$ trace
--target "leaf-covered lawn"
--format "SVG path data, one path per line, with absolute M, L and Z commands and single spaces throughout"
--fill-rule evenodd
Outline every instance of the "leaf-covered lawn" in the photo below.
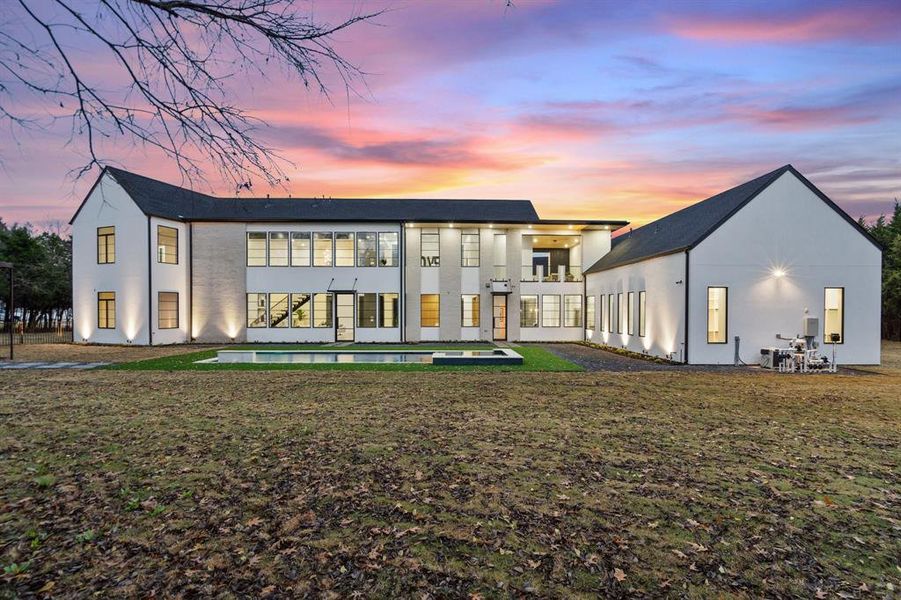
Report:
M 643 373 L 560 373 L 240 371 L 108 371 L 0 372 L 0 552 L 2 596 L 29 595 L 44 590 L 55 597 L 198 596 L 348 597 L 357 591 L 368 597 L 503 597 L 528 593 L 544 596 L 719 596 L 884 597 L 899 591 L 901 379 L 895 375 L 815 376 L 665 372 Z
M 221 364 L 196 362 L 217 356 L 215 349 L 207 349 L 199 352 L 178 354 L 115 364 L 107 368 L 118 370 L 185 370 L 208 371 L 239 370 L 261 371 L 278 370 L 401 371 L 407 372 L 424 371 L 481 371 L 486 372 L 509 371 L 582 371 L 581 367 L 538 346 L 518 346 L 513 349 L 523 357 L 523 365 L 469 365 L 455 366 L 414 363 L 285 363 L 279 364 L 237 363 Z M 346 351 L 355 349 L 372 351 L 381 349 L 393 351 L 406 350 L 482 350 L 495 348 L 485 344 L 418 344 L 414 346 L 362 344 L 340 347 L 311 345 L 257 345 L 222 347 L 229 350 L 250 349 L 277 350 L 313 350 Z

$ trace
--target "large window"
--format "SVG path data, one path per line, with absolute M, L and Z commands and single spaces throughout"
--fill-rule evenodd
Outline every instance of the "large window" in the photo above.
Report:
M 608 297 L 608 327 L 607 331 L 610 333 L 614 333 L 616 327 L 615 294 L 608 294 L 607 299 Z
M 289 294 L 285 293 L 269 293 L 269 326 L 273 328 L 289 328 L 291 315 L 290 316 Z
M 420 230 L 421 258 L 421 267 L 438 267 L 440 263 L 440 243 L 439 230 L 436 228 L 425 228 Z
M 381 232 L 379 235 L 379 266 L 398 266 L 398 233 L 394 232 Z
M 643 338 L 646 334 L 646 292 L 640 290 L 638 300 L 638 335 Z
M 439 327 L 440 323 L 440 296 L 437 294 L 421 294 L 421 327 Z
M 175 228 L 158 225 L 157 231 L 158 243 L 158 262 L 166 264 L 178 264 L 178 230 Z
M 179 317 L 178 304 L 179 296 L 177 292 L 158 292 L 158 329 L 176 329 L 179 325 Z
M 269 266 L 276 266 L 280 267 L 289 265 L 289 234 L 286 232 L 269 232 L 269 258 L 268 262 Z
M 383 293 L 379 295 L 379 326 L 385 328 L 393 328 L 398 327 L 399 294 L 395 293 Z
M 115 329 L 116 325 L 116 296 L 115 292 L 106 291 L 108 292 L 98 292 L 97 298 L 98 300 L 98 329 Z
M 600 312 L 600 331 L 607 331 L 607 321 L 608 317 L 607 310 L 606 297 L 603 293 L 599 296 Z
M 313 266 L 325 266 L 330 267 L 333 263 L 333 241 L 331 232 L 313 232 L 313 239 L 314 244 L 313 249 Z
M 291 232 L 291 265 L 297 267 L 309 267 L 311 263 L 311 241 L 309 232 Z
M 579 295 L 564 295 L 564 327 L 582 327 L 582 297 Z
M 592 330 L 596 330 L 596 297 L 592 295 L 586 297 L 585 301 L 586 303 L 586 329 Z
M 625 306 L 623 302 L 622 293 L 617 293 L 617 333 L 623 333 L 623 328 L 624 314 Z
M 115 226 L 106 226 L 97 228 L 97 260 L 98 264 L 108 264 L 115 263 Z
M 313 295 L 313 313 L 314 327 L 319 328 L 331 328 L 333 323 L 332 316 L 333 307 L 332 304 L 332 293 L 318 293 Z
M 353 267 L 355 263 L 354 256 L 354 233 L 350 232 L 335 232 L 335 266 L 342 267 Z
M 627 297 L 627 306 L 626 323 L 628 335 L 634 335 L 635 308 L 635 296 L 634 292 L 628 292 Z
M 825 343 L 833 343 L 832 335 L 835 334 L 838 336 L 834 343 L 844 343 L 843 329 L 844 297 L 844 288 L 840 287 L 825 288 L 824 307 L 824 318 L 823 339 Z
M 292 313 L 291 320 L 291 327 L 300 328 L 307 328 L 311 326 L 311 298 L 310 294 L 302 293 L 295 293 L 291 295 L 291 309 Z
M 360 328 L 375 328 L 377 325 L 377 294 L 373 293 L 362 293 L 358 295 L 358 302 L 357 306 L 358 312 L 357 326 Z
M 462 295 L 462 327 L 477 327 L 480 325 L 479 310 L 479 295 Z
M 707 343 L 716 344 L 723 344 L 727 343 L 727 321 L 728 299 L 728 288 L 724 287 L 708 287 L 707 312 Z
M 542 327 L 560 327 L 560 295 L 542 295 Z
M 357 232 L 357 266 L 362 267 L 376 267 L 377 263 L 377 234 L 374 232 Z
M 265 328 L 267 325 L 267 297 L 265 293 L 247 293 L 247 317 L 246 326 L 249 328 Z
M 246 244 L 247 266 L 266 266 L 267 252 L 267 236 L 266 232 L 247 232 Z
M 462 247 L 461 254 L 463 267 L 478 267 L 480 264 L 480 238 L 478 229 L 462 229 L 461 241 Z
M 533 328 L 539 326 L 539 299 L 537 295 L 522 295 L 520 298 L 520 328 Z

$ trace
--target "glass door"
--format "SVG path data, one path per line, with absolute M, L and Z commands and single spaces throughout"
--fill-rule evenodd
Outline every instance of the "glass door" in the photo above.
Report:
M 506 322 L 507 318 L 506 314 L 507 310 L 507 295 L 494 295 L 492 308 L 493 314 L 493 339 L 497 341 L 505 341 L 507 338 L 507 327 Z
M 336 341 L 354 341 L 355 294 L 351 293 L 335 293 L 336 308 L 335 312 L 336 318 L 335 322 L 336 326 Z

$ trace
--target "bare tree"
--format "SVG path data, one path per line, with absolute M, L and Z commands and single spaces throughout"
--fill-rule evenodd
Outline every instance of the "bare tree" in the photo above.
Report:
M 83 143 L 89 159 L 75 172 L 79 176 L 109 161 L 102 156 L 103 139 L 122 138 L 157 149 L 175 161 L 186 179 L 203 177 L 203 165 L 210 163 L 238 188 L 249 187 L 256 176 L 274 184 L 284 179 L 284 159 L 255 135 L 263 123 L 229 101 L 250 70 L 263 76 L 280 66 L 305 86 L 328 96 L 326 69 L 333 71 L 349 93 L 354 93 L 363 73 L 338 53 L 333 44 L 335 34 L 360 22 L 371 20 L 380 13 L 357 13 L 334 25 L 318 22 L 294 0 L 98 0 L 81 3 L 77 0 L 11 0 L 3 4 L 6 23 L 0 26 L 0 120 L 15 128 L 43 126 L 31 115 L 16 108 L 24 91 L 47 99 L 48 119 L 71 119 L 71 143 Z M 115 72 L 99 74 L 94 66 L 111 57 Z M 98 54 L 88 64 L 79 53 L 87 49 Z

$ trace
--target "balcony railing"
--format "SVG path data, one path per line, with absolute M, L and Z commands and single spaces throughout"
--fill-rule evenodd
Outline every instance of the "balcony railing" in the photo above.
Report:
M 521 268 L 521 281 L 526 282 L 581 282 L 583 278 L 582 276 L 581 265 L 574 265 L 562 266 L 555 272 L 545 273 L 542 265 L 533 267 L 529 265 L 523 265 Z

